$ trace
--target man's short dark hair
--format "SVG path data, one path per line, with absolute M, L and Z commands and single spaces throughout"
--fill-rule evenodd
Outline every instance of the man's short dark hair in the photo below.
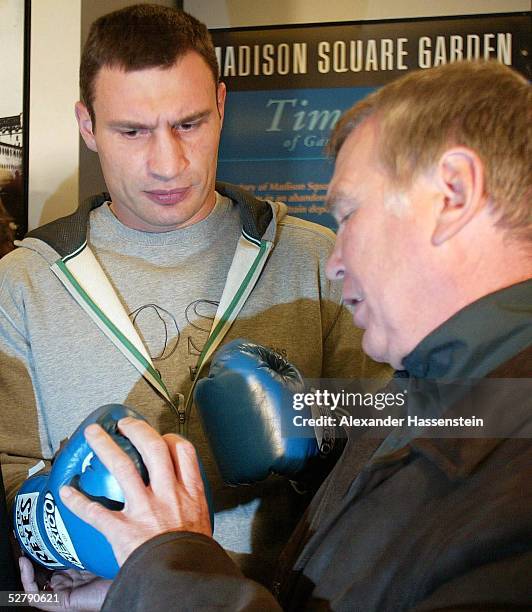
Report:
M 81 97 L 95 126 L 94 107 L 94 85 L 97 74 L 102 67 L 119 68 L 126 72 L 156 67 L 169 68 L 181 57 L 191 51 L 197 52 L 205 61 L 212 73 L 216 85 L 218 81 L 218 65 L 212 40 L 206 26 L 192 16 L 180 10 L 151 4 L 139 4 L 106 14 L 92 23 L 82 54 L 80 68 L 80 81 Z

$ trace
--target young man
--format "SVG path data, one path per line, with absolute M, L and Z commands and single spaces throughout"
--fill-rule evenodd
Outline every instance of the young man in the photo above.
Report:
M 215 52 L 205 26 L 184 12 L 153 5 L 137 5 L 105 16 L 94 22 L 82 55 L 80 74 L 82 101 L 76 104 L 76 115 L 85 144 L 98 154 L 109 192 L 82 204 L 74 214 L 31 232 L 16 251 L 1 261 L 0 270 L 0 432 L 1 458 L 9 501 L 38 459 L 51 459 L 61 443 L 94 408 L 107 403 L 126 403 L 139 410 L 160 433 L 178 431 L 196 443 L 214 493 L 216 536 L 251 574 L 267 579 L 279 549 L 300 512 L 298 496 L 284 479 L 274 479 L 259 487 L 237 490 L 222 486 L 191 401 L 193 388 L 217 346 L 240 336 L 273 348 L 297 365 L 305 377 L 343 377 L 373 375 L 342 303 L 339 284 L 326 280 L 325 266 L 334 242 L 333 234 L 320 226 L 289 217 L 283 204 L 263 202 L 230 185 L 215 185 L 217 155 L 226 95 L 224 83 L 219 83 Z
M 359 475 L 353 470 L 355 450 L 351 437 L 339 461 L 319 491 L 286 548 L 280 567 L 280 601 L 286 610 L 474 610 L 528 608 L 530 604 L 532 425 L 531 361 L 532 357 L 532 279 L 530 197 L 530 86 L 524 78 L 500 64 L 464 62 L 413 73 L 379 90 L 347 112 L 331 140 L 337 163 L 329 190 L 330 205 L 339 223 L 336 246 L 327 266 L 330 278 L 343 280 L 343 299 L 352 306 L 354 322 L 364 330 L 363 345 L 368 354 L 403 370 L 400 382 L 425 391 L 419 402 L 409 402 L 409 416 L 465 417 L 474 410 L 487 421 L 476 435 L 463 427 L 440 437 L 406 428 L 391 433 Z M 243 577 L 224 551 L 208 535 L 207 515 L 197 465 L 189 444 L 173 434 L 163 438 L 140 421 L 123 419 L 119 426 L 148 459 L 147 448 L 156 456 L 148 467 L 157 485 L 147 489 L 134 470 L 124 468 L 130 461 L 98 426 L 88 429 L 85 436 L 107 464 L 120 467 L 122 489 L 129 491 L 127 510 L 114 514 L 69 488 L 63 489 L 65 503 L 108 537 L 122 568 L 105 601 L 104 610 L 146 609 L 167 610 L 177 600 L 184 609 L 221 610 L 279 610 L 279 604 L 263 587 Z M 172 500 L 163 494 L 170 489 L 176 492 Z

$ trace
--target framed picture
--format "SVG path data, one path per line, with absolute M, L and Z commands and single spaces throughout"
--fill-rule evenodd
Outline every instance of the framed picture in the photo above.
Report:
M 0 0 L 0 35 L 2 60 L 0 66 L 0 256 L 12 248 L 12 240 L 24 237 L 27 229 L 28 177 L 28 145 L 29 71 L 29 53 L 31 0 Z

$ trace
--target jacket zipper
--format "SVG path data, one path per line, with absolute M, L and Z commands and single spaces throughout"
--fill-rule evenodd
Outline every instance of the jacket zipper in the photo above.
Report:
M 175 397 L 174 402 L 174 406 L 176 407 L 178 420 L 178 431 L 179 435 L 184 436 L 186 435 L 186 408 L 183 394 L 178 393 Z

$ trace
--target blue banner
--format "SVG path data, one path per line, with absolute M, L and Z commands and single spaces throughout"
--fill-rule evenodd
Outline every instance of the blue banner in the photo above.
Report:
M 336 89 L 306 89 L 229 92 L 219 157 L 218 177 L 222 180 L 240 185 L 261 198 L 282 201 L 287 204 L 290 213 L 334 228 L 334 220 L 326 211 L 324 203 L 327 185 L 332 173 L 332 164 L 325 151 L 331 130 L 343 112 L 369 93 L 374 88 L 340 88 Z

